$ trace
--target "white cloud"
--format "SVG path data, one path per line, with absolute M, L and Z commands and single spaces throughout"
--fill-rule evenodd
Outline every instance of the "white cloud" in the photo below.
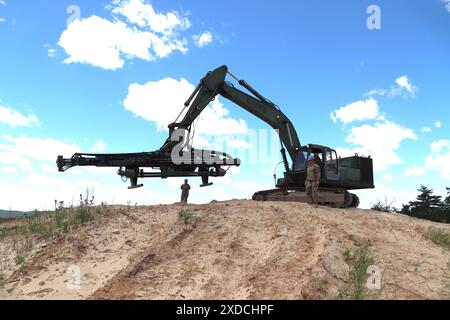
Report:
M 21 180 L 11 183 L 0 180 L 0 208 L 12 208 L 18 210 L 50 210 L 54 208 L 54 200 L 63 201 L 66 206 L 72 204 L 77 205 L 79 200 L 80 193 L 85 193 L 87 186 L 92 194 L 94 194 L 97 204 L 105 200 L 109 204 L 126 204 L 129 200 L 134 206 L 134 203 L 143 204 L 162 204 L 173 203 L 176 199 L 174 194 L 169 194 L 170 189 L 159 193 L 149 191 L 144 188 L 135 190 L 128 190 L 125 184 L 121 183 L 120 179 L 115 183 L 105 183 L 105 179 L 95 181 L 82 178 L 73 179 L 69 174 L 51 176 L 33 173 Z M 146 183 L 151 183 L 148 179 Z M 26 198 L 24 202 L 24 194 Z
M 57 50 L 50 45 L 49 44 L 45 44 L 44 47 L 45 48 L 47 49 L 47 53 L 48 57 L 52 58 L 56 56 Z
M 7 125 L 11 127 L 27 127 L 40 124 L 36 116 L 31 114 L 27 116 L 25 116 L 19 112 L 13 109 L 6 107 L 0 106 L 0 123 L 6 124 Z
M 448 140 L 443 140 L 445 139 L 433 142 L 432 142 L 431 146 L 431 150 L 436 153 L 438 153 L 442 151 L 442 150 L 446 148 L 450 148 L 450 141 Z
M 450 12 L 450 0 L 441 0 L 441 1 L 444 5 L 447 11 Z
M 48 55 L 49 57 L 53 57 L 55 56 L 57 51 L 56 50 L 56 49 L 51 48 L 49 49 L 48 50 Z
M 374 99 L 370 99 L 363 101 L 358 101 L 346 106 L 336 110 L 329 115 L 335 123 L 339 120 L 346 124 L 355 121 L 359 121 L 371 119 L 375 119 L 379 115 L 379 111 L 378 102 Z
M 167 125 L 173 122 L 180 112 L 181 112 L 185 102 L 195 88 L 194 86 L 185 79 L 176 80 L 171 78 L 166 78 L 160 81 L 150 82 L 143 85 L 134 83 L 129 86 L 128 94 L 126 98 L 123 102 L 125 109 L 146 120 L 154 122 L 157 126 L 158 130 L 167 130 Z
M 106 150 L 106 146 L 105 142 L 101 139 L 90 149 L 90 151 L 95 153 L 96 152 L 104 152 Z
M 118 14 L 126 17 L 129 22 L 142 28 L 146 27 L 155 32 L 169 36 L 178 30 L 185 30 L 190 28 L 191 24 L 188 18 L 180 16 L 176 11 L 172 11 L 165 14 L 156 12 L 150 3 L 147 3 L 142 0 L 114 0 L 111 6 L 113 14 Z
M 42 172 L 47 173 L 55 173 L 56 171 L 56 167 L 54 166 L 50 166 L 50 165 L 45 163 L 41 163 L 39 166 Z
M 450 159 L 450 140 L 439 140 L 431 144 L 431 154 L 426 157 L 425 162 L 425 167 L 432 170 L 438 171 L 443 179 L 450 180 L 450 165 L 449 167 Z
M 371 90 L 363 96 L 367 96 L 371 97 L 375 95 L 384 96 L 391 97 L 389 98 L 400 96 L 406 98 L 408 97 L 415 98 L 415 95 L 418 89 L 410 80 L 407 76 L 402 76 L 395 79 L 396 85 L 392 86 L 388 89 L 379 89 Z
M 436 121 L 434 124 L 436 128 L 441 128 L 442 124 L 440 121 Z
M 421 132 L 426 133 L 428 133 L 432 131 L 432 129 L 430 127 L 426 126 L 427 127 L 423 127 L 421 130 Z
M 2 165 L 1 170 L 3 173 L 12 174 L 17 173 L 17 168 L 15 167 L 7 166 L 3 166 Z
M 70 156 L 74 153 L 79 151 L 80 148 L 76 145 L 71 144 L 67 144 L 61 141 L 50 138 L 42 138 L 28 137 L 25 135 L 14 137 L 10 135 L 3 135 L 2 137 L 6 142 L 6 144 L 0 144 L 0 152 L 2 152 L 3 156 L 8 157 L 11 159 L 21 159 L 21 161 L 30 162 L 30 160 L 47 161 L 55 162 L 58 155 Z
M 4 5 L 7 3 L 3 0 L 0 0 L 0 5 Z M 0 17 L 0 23 L 4 22 L 5 20 L 6 22 L 6 19 L 2 17 Z
M 68 56 L 63 62 L 68 63 L 83 63 L 111 70 L 115 70 L 123 67 L 126 60 L 137 58 L 147 61 L 153 61 L 157 59 L 166 57 L 175 51 L 187 52 L 187 40 L 180 37 L 179 32 L 191 27 L 189 20 L 180 16 L 177 12 L 173 11 L 166 14 L 156 13 L 151 4 L 145 3 L 141 0 L 123 0 L 114 2 L 108 7 L 115 14 L 126 17 L 128 24 L 120 20 L 116 15 L 112 21 L 94 15 L 84 19 L 73 21 L 61 35 L 58 43 L 66 52 Z
M 404 175 L 409 177 L 413 176 L 418 177 L 422 177 L 425 173 L 425 169 L 422 167 L 415 166 L 410 168 L 409 168 L 405 170 Z
M 11 168 L 17 168 L 23 171 L 31 172 L 33 170 L 32 167 L 32 162 L 27 158 L 21 156 L 12 152 L 4 152 L 0 151 L 0 159 L 0 163 L 7 166 Z M 0 150 L 1 150 L 1 144 L 0 146 Z
M 231 139 L 227 140 L 227 146 L 231 148 L 240 149 L 249 149 L 253 146 L 246 141 L 245 141 L 237 139 Z
M 390 182 L 393 181 L 393 176 L 390 174 L 386 173 L 384 174 L 383 175 L 383 179 Z
M 372 205 L 378 201 L 385 202 L 385 197 L 389 204 L 392 200 L 393 204 L 392 205 L 399 209 L 401 209 L 402 204 L 406 204 L 410 201 L 414 200 L 416 196 L 416 192 L 402 189 L 392 188 L 387 187 L 382 184 L 377 184 L 375 189 L 357 191 L 355 192 L 360 198 L 360 208 L 369 209 Z
M 413 84 L 410 81 L 407 76 L 403 76 L 396 79 L 396 82 L 399 87 L 404 89 L 410 93 L 413 94 L 415 93 L 415 89 Z
M 174 121 L 183 109 L 184 103 L 196 87 L 184 79 L 177 80 L 170 78 L 166 78 L 160 81 L 150 82 L 143 85 L 135 83 L 130 85 L 128 95 L 124 101 L 124 107 L 135 115 L 152 122 L 156 124 L 158 130 L 167 130 L 167 126 Z M 229 116 L 229 112 L 217 97 L 201 114 L 200 117 L 196 122 L 196 131 L 195 143 L 207 145 L 204 135 L 230 135 L 243 134 L 247 133 L 248 129 L 246 122 L 242 119 L 238 120 Z M 178 120 L 180 121 L 187 110 L 187 108 Z
M 212 33 L 208 31 L 207 31 L 198 35 L 194 35 L 192 36 L 196 46 L 200 48 L 212 43 L 213 39 Z
M 384 171 L 390 166 L 402 163 L 402 159 L 398 155 L 396 151 L 404 140 L 408 139 L 413 140 L 417 140 L 416 134 L 412 130 L 390 121 L 385 121 L 383 122 L 379 122 L 372 126 L 370 125 L 364 125 L 359 127 L 355 127 L 350 130 L 350 134 L 346 137 L 346 141 L 356 146 L 357 147 L 351 149 L 341 148 L 337 148 L 338 153 L 342 156 L 350 156 L 356 153 L 360 155 L 372 156 L 374 163 L 374 170 L 380 171 Z

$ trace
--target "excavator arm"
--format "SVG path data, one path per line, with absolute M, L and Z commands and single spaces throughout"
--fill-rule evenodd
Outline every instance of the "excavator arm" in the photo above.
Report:
M 212 101 L 219 95 L 229 100 L 268 124 L 278 132 L 282 146 L 281 151 L 286 170 L 290 172 L 290 167 L 286 155 L 286 150 L 293 163 L 301 146 L 296 130 L 291 122 L 276 105 L 264 97 L 243 80 L 239 79 L 228 70 L 227 66 L 222 66 L 208 73 L 200 82 L 185 104 L 185 108 L 189 108 L 181 121 L 169 124 L 170 134 L 177 129 L 184 129 L 190 131 L 193 123 L 210 102 Z M 227 73 L 236 79 L 240 85 L 247 89 L 252 95 L 246 93 L 236 88 L 230 83 L 225 81 Z M 161 149 L 166 151 L 172 149 L 175 142 L 169 138 L 164 144 Z

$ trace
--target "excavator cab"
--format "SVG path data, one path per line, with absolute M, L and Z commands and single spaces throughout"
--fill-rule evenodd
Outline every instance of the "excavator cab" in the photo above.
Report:
M 321 177 L 320 186 L 326 188 L 340 188 L 344 185 L 347 190 L 374 188 L 373 178 L 372 159 L 369 157 L 363 157 L 356 154 L 354 156 L 343 158 L 339 157 L 334 149 L 319 145 L 308 144 L 308 145 L 301 147 L 297 154 L 291 171 L 285 173 L 285 177 L 277 181 L 277 187 L 281 188 L 286 187 L 290 188 L 295 187 L 302 186 L 306 178 L 307 160 L 311 154 L 317 154 L 319 161 L 315 162 L 321 167 Z
M 293 168 L 292 169 L 294 173 L 305 173 L 308 165 L 307 160 L 311 155 L 315 155 L 317 159 L 316 163 L 321 169 L 322 175 L 322 179 L 333 180 L 339 180 L 339 164 L 337 155 L 336 151 L 327 147 L 322 146 L 318 145 L 313 145 L 309 144 L 301 148 L 300 149 L 293 164 Z

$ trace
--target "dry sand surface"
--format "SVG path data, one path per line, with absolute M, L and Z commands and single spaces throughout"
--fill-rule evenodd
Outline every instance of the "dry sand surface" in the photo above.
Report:
M 411 218 L 402 215 L 378 213 L 369 210 L 320 208 L 298 203 L 257 202 L 243 201 L 216 202 L 206 205 L 191 205 L 187 207 L 193 215 L 193 227 L 177 221 L 180 205 L 156 206 L 117 210 L 79 227 L 59 238 L 36 247 L 21 269 L 10 268 L 6 285 L 0 289 L 0 299 L 336 299 L 340 291 L 352 285 L 348 275 L 350 267 L 344 253 L 347 249 L 354 251 L 367 244 L 375 265 L 380 268 L 382 276 L 382 290 L 366 290 L 365 299 L 450 299 L 450 251 L 433 243 L 426 235 L 428 228 L 432 226 L 450 231 L 450 226 Z M 81 272 L 81 284 L 79 289 L 68 286 L 68 269 L 71 265 L 79 267 Z

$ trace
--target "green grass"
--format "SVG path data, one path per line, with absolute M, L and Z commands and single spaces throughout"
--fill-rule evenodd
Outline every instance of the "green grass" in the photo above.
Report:
M 192 225 L 192 214 L 188 211 L 190 210 L 185 209 L 181 209 L 178 213 L 178 217 L 179 221 L 181 221 L 186 225 Z
M 27 236 L 24 240 L 17 242 L 16 240 L 14 243 L 14 250 L 16 255 L 15 260 L 16 264 L 21 264 L 25 262 L 25 258 L 27 253 L 31 251 L 33 247 L 33 240 L 28 237 Z
M 0 251 L 0 288 L 4 287 L 6 279 L 5 272 L 6 268 L 7 270 L 7 265 L 8 261 L 7 259 L 6 252 L 2 251 Z
M 374 260 L 370 253 L 368 245 L 365 245 L 354 252 L 348 249 L 343 253 L 344 258 L 346 262 L 350 267 L 350 270 L 348 274 L 348 280 L 350 284 L 350 287 L 345 288 L 340 291 L 339 298 L 354 300 L 364 300 L 366 284 L 368 277 L 367 271 L 369 267 L 374 264 Z
M 0 228 L 0 240 L 5 237 L 9 236 L 14 238 L 14 242 L 13 246 L 15 254 L 15 264 L 23 264 L 27 255 L 32 249 L 34 244 L 33 239 L 37 240 L 52 239 L 70 231 L 71 228 L 88 222 L 94 220 L 96 216 L 103 215 L 109 211 L 108 207 L 104 206 L 95 207 L 83 206 L 81 207 L 63 208 L 53 211 L 36 213 L 33 215 L 25 218 L 17 219 L 16 225 L 11 225 Z M 3 274 L 4 264 L 0 256 L 0 284 L 3 280 Z
M 432 242 L 445 248 L 450 248 L 450 234 L 446 231 L 442 229 L 438 229 L 433 227 L 429 227 L 427 235 L 428 237 Z
M 0 228 L 0 239 L 7 236 L 26 235 L 34 234 L 44 238 L 50 238 L 68 232 L 72 226 L 76 226 L 86 223 L 95 219 L 95 217 L 104 213 L 108 210 L 106 207 L 77 207 L 75 208 L 66 208 L 54 211 L 37 213 L 26 218 L 18 219 L 16 225 L 12 226 L 8 226 Z

